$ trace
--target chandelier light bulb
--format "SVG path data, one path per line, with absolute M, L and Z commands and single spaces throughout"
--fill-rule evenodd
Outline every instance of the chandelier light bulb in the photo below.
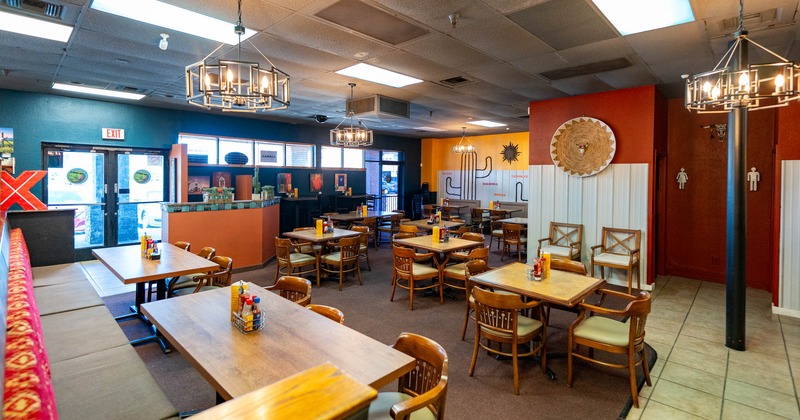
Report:
M 206 74 L 204 79 L 206 87 L 206 90 L 211 90 L 211 80 L 209 75 L 207 74 Z
M 711 92 L 712 87 L 709 81 L 706 81 L 703 86 L 703 91 L 707 94 Z
M 711 91 L 711 96 L 713 100 L 717 100 L 718 99 L 720 94 L 720 90 L 719 86 L 714 86 L 712 90 Z
M 261 85 L 261 91 L 262 93 L 266 93 L 267 92 L 268 80 L 267 76 L 263 76 L 262 78 Z
M 775 78 L 775 83 L 776 93 L 782 90 L 785 85 L 785 79 L 783 75 L 782 74 L 778 74 Z
M 749 75 L 747 72 L 743 72 L 739 78 L 739 82 L 740 90 L 749 91 L 749 85 L 750 81 L 749 79 Z

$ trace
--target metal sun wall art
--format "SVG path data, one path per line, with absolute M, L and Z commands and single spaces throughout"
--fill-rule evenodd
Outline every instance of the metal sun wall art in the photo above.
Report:
M 519 145 L 509 142 L 509 145 L 503 145 L 503 149 L 500 154 L 502 157 L 502 161 L 507 161 L 510 165 L 514 161 L 518 161 L 518 157 L 519 157 L 521 153 L 519 150 Z
M 555 132 L 552 137 L 550 150 L 552 160 L 557 167 L 569 175 L 583 177 L 595 175 L 607 167 L 613 159 L 616 149 L 616 141 L 614 133 L 604 122 L 594 118 L 586 117 L 580 117 L 571 119 L 562 124 Z

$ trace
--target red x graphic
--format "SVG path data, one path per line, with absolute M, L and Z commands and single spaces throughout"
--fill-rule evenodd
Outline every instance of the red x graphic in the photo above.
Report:
M 45 171 L 25 171 L 21 173 L 19 177 L 15 179 L 9 172 L 2 171 L 2 184 L 0 184 L 0 209 L 4 212 L 8 210 L 13 204 L 17 203 L 25 210 L 46 210 L 47 206 L 29 191 L 33 186 L 48 173 Z

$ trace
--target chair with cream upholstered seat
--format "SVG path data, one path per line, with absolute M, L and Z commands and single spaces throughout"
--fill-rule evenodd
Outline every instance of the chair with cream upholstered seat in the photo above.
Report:
M 629 295 L 632 290 L 632 277 L 635 269 L 637 281 L 637 289 L 641 289 L 640 280 L 641 276 L 639 272 L 641 234 L 640 230 L 603 227 L 602 231 L 601 244 L 592 247 L 591 260 L 591 275 L 594 276 L 595 266 L 600 266 L 601 278 L 605 279 L 604 267 L 622 269 L 627 270 L 628 290 Z
M 506 254 L 510 254 L 512 245 L 515 247 L 518 255 L 518 261 L 522 262 L 521 256 L 522 252 L 522 248 L 527 246 L 527 238 L 522 235 L 523 226 L 518 224 L 504 223 L 502 224 L 503 238 L 503 250 L 501 256 L 501 262 Z
M 169 280 L 167 287 L 167 297 L 173 296 L 173 292 L 178 289 L 187 288 L 195 288 L 199 282 L 193 278 L 207 274 L 205 273 L 195 273 L 174 277 Z M 203 247 L 197 254 L 198 256 L 210 260 L 216 255 L 216 249 L 213 247 Z
M 371 266 L 369 258 L 369 239 L 372 234 L 369 230 L 369 227 L 360 225 L 353 225 L 350 230 L 356 231 L 361 233 L 361 236 L 359 236 L 360 242 L 359 253 L 360 251 L 360 258 L 365 260 L 368 265 L 368 270 L 371 271 Z
M 466 278 L 465 269 L 468 261 L 479 260 L 488 261 L 489 253 L 489 247 L 481 247 L 477 248 L 474 248 L 467 254 L 467 261 L 448 266 L 443 271 L 443 285 L 460 290 L 465 290 L 466 288 L 465 282 Z
M 416 359 L 416 367 L 399 379 L 397 392 L 379 392 L 377 399 L 370 404 L 368 416 L 368 420 L 383 419 L 433 419 L 444 420 L 444 416 L 448 379 L 448 359 L 447 354 L 443 347 L 431 339 L 411 333 L 402 333 L 392 347 Z
M 539 246 L 536 254 L 540 256 L 542 252 L 550 253 L 553 259 L 559 258 L 563 258 L 575 260 L 581 260 L 583 224 L 574 224 L 555 222 L 550 222 L 549 236 L 546 238 L 539 239 Z
M 226 287 L 230 286 L 231 282 L 232 266 L 232 258 L 223 256 L 215 256 L 210 260 L 219 265 L 218 270 L 201 275 L 194 276 L 194 279 L 197 283 L 194 288 L 181 288 L 173 290 L 172 295 L 178 296 Z
M 341 292 L 343 280 L 347 274 L 356 272 L 360 285 L 363 285 L 360 269 L 360 258 L 361 236 L 357 237 L 349 237 L 340 239 L 338 242 L 330 243 L 331 246 L 340 250 L 320 256 L 320 270 L 332 274 L 338 274 L 339 278 L 339 289 Z
M 636 296 L 606 289 L 601 289 L 597 293 L 603 296 L 610 296 L 627 300 L 627 306 L 620 311 L 584 303 L 579 304 L 580 310 L 578 317 L 570 326 L 568 336 L 568 387 L 573 385 L 573 356 L 603 366 L 628 369 L 633 405 L 638 408 L 638 389 L 636 381 L 636 365 L 641 364 L 647 385 L 652 385 L 647 362 L 645 358 L 645 326 L 647 317 L 651 309 L 651 296 L 647 291 L 640 291 Z M 619 364 L 601 361 L 594 357 L 594 349 L 610 353 L 627 355 L 627 364 Z M 577 352 L 578 346 L 585 346 L 590 348 L 588 356 Z M 610 317 L 627 319 L 627 323 Z
M 471 293 L 474 298 L 476 327 L 475 339 L 469 375 L 473 376 L 477 360 L 479 347 L 490 353 L 512 357 L 514 388 L 515 395 L 519 393 L 518 357 L 540 354 L 542 372 L 546 372 L 546 358 L 547 324 L 541 302 L 535 301 L 524 303 L 519 295 L 502 294 L 484 289 L 476 285 L 472 287 Z M 490 342 L 509 344 L 511 348 L 511 353 L 490 346 Z M 538 341 L 538 345 L 532 346 L 524 353 L 519 353 L 519 345 Z M 520 310 L 533 310 L 539 319 L 530 318 L 519 314 Z M 481 342 L 481 337 L 486 338 L 486 345 Z
M 276 270 L 275 281 L 282 275 L 297 276 L 301 276 L 315 273 L 317 280 L 317 286 L 320 287 L 320 277 L 318 261 L 318 257 L 298 251 L 306 244 L 296 244 L 289 239 L 276 237 L 275 240 L 276 244 L 276 258 L 278 266 Z
M 430 289 L 438 287 L 440 292 L 440 303 L 443 303 L 443 294 L 440 273 L 438 269 L 418 263 L 416 259 L 422 257 L 432 257 L 433 253 L 418 254 L 412 249 L 395 245 L 393 246 L 394 264 L 394 272 L 391 297 L 389 301 L 393 301 L 395 291 L 397 286 L 409 290 L 409 301 L 410 309 L 413 310 L 413 299 L 415 291 Z M 432 284 L 425 286 L 419 286 L 417 282 L 428 279 L 433 280 Z M 400 284 L 404 282 L 407 284 Z

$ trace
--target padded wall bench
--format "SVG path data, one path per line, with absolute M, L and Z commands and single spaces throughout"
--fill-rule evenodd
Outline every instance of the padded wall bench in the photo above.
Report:
M 41 362 L 48 364 L 58 418 L 65 419 L 109 418 L 118 419 L 163 419 L 177 416 L 177 411 L 150 374 L 147 368 L 122 331 L 87 278 L 81 265 L 77 263 L 31 268 L 30 261 L 21 231 L 4 229 L 4 239 L 10 239 L 10 271 L 9 280 L 23 276 L 35 299 L 30 307 L 39 309 L 41 332 L 37 334 L 43 338 L 46 354 Z M 8 404 L 15 397 L 14 384 L 9 384 L 9 377 L 6 373 L 4 418 L 52 418 L 45 413 L 30 412 L 21 416 L 9 411 L 9 406 L 20 408 L 20 404 Z M 52 406 L 51 402 L 39 404 L 45 408 Z M 6 372 L 9 368 L 7 348 Z M 48 382 L 46 378 L 42 378 L 42 383 Z

